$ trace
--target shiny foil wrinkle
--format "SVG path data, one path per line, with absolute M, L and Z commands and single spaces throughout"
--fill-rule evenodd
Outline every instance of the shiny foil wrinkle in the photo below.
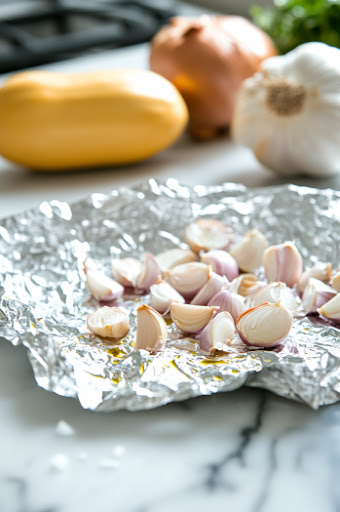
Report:
M 160 184 L 153 179 L 132 188 L 121 188 L 108 194 L 92 194 L 88 199 L 71 204 L 59 201 L 43 202 L 40 207 L 0 221 L 0 336 L 14 345 L 22 343 L 26 346 L 38 385 L 63 396 L 77 397 L 83 407 L 99 411 L 147 409 L 201 395 L 233 390 L 244 385 L 265 388 L 279 395 L 306 403 L 315 408 L 338 401 L 340 397 L 340 329 L 303 317 L 296 318 L 285 345 L 271 350 L 248 350 L 237 338 L 230 352 L 211 357 L 201 352 L 193 339 L 183 338 L 173 325 L 169 325 L 169 338 L 165 350 L 154 355 L 133 349 L 136 327 L 136 310 L 142 300 L 148 303 L 148 297 L 130 296 L 123 305 L 130 310 L 130 332 L 123 341 L 115 343 L 104 342 L 90 334 L 86 327 L 86 316 L 98 306 L 86 289 L 82 262 L 89 257 L 99 260 L 107 273 L 111 273 L 111 259 L 115 257 L 141 256 L 145 250 L 155 253 L 176 247 L 184 247 L 183 238 L 185 225 L 200 217 L 219 219 L 231 225 L 237 238 L 252 228 L 259 228 L 272 244 L 294 239 L 303 257 L 305 268 L 317 262 L 331 262 L 334 269 L 340 265 L 340 193 L 329 189 L 321 190 L 291 185 L 248 190 L 244 186 L 227 183 L 221 186 L 189 188 L 172 179 Z

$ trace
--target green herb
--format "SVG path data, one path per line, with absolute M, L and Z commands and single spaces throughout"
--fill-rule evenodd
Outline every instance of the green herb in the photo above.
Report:
M 261 7 L 256 5 L 251 8 L 251 14 L 256 24 L 271 36 L 281 53 L 285 53 L 303 43 L 311 41 L 320 41 L 332 46 L 340 47 L 340 0 L 274 0 L 274 7 Z

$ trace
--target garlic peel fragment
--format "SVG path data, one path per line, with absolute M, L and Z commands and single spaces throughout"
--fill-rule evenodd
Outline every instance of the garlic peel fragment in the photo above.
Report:
M 137 310 L 137 331 L 134 349 L 135 351 L 142 349 L 153 352 L 157 352 L 163 348 L 168 336 L 166 323 L 161 315 L 151 307 L 143 303 Z
M 268 245 L 268 242 L 265 236 L 257 229 L 253 229 L 245 234 L 241 240 L 231 248 L 230 255 L 235 259 L 240 270 L 247 272 L 252 272 L 260 267 L 263 262 L 263 254 Z
M 283 341 L 288 335 L 292 325 L 293 321 L 292 313 L 279 303 L 273 304 L 265 303 L 245 311 L 237 320 L 236 327 L 242 341 L 251 346 L 267 348 L 275 347 Z
M 213 307 L 194 305 L 188 304 L 172 303 L 170 309 L 170 314 L 172 319 L 176 326 L 184 332 L 189 333 L 197 333 L 206 326 L 214 314 L 215 308 Z
M 103 338 L 114 338 L 116 339 L 124 337 L 129 331 L 129 317 L 125 310 L 115 307 L 104 306 L 91 313 L 87 318 L 87 326 L 92 333 Z
M 232 231 L 230 227 L 217 220 L 211 219 L 201 219 L 186 226 L 184 237 L 191 250 L 198 253 L 202 250 L 208 251 L 214 249 L 227 249 L 232 241 Z
M 236 329 L 234 321 L 231 315 L 227 312 L 220 312 L 211 320 L 197 337 L 198 338 L 201 350 L 211 353 L 213 353 L 217 350 L 228 350 L 228 347 L 234 339 Z

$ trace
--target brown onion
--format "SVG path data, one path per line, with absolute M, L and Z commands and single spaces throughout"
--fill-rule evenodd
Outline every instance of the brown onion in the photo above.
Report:
M 202 139 L 214 138 L 226 132 L 230 123 L 237 93 L 242 81 L 257 71 L 262 60 L 277 54 L 276 48 L 268 35 L 244 18 L 237 16 L 204 16 L 196 18 L 177 17 L 172 19 L 170 24 L 160 30 L 151 42 L 150 65 L 151 69 L 167 78 L 176 86 L 183 96 L 188 106 L 190 117 L 190 131 L 193 136 Z

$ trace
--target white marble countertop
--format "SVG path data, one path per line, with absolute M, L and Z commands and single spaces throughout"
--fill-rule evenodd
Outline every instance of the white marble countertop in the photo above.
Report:
M 340 492 L 336 476 L 340 468 L 340 412 L 338 404 L 317 411 L 260 390 L 249 389 L 199 398 L 149 411 L 133 413 L 122 411 L 111 414 L 96 413 L 82 409 L 76 400 L 60 397 L 37 387 L 24 347 L 12 347 L 0 339 L 0 431 L 1 447 L 0 470 L 0 512 L 158 512 L 224 510 L 239 512 L 338 512 L 340 508 Z M 0 218 L 36 206 L 42 201 L 53 199 L 74 201 L 96 191 L 100 192 L 151 177 L 161 179 L 172 177 L 186 184 L 217 184 L 226 181 L 241 182 L 249 186 L 265 186 L 284 182 L 258 164 L 249 152 L 225 139 L 199 145 L 185 136 L 174 147 L 147 162 L 129 167 L 69 174 L 39 174 L 15 167 L 4 161 L 0 161 Z M 147 67 L 147 45 L 122 50 L 111 51 L 58 63 L 47 67 L 62 70 L 114 67 Z M 298 184 L 339 189 L 340 179 L 314 180 L 306 178 L 293 181 Z M 75 430 L 71 436 L 59 435 L 56 428 L 60 420 L 66 421 Z

